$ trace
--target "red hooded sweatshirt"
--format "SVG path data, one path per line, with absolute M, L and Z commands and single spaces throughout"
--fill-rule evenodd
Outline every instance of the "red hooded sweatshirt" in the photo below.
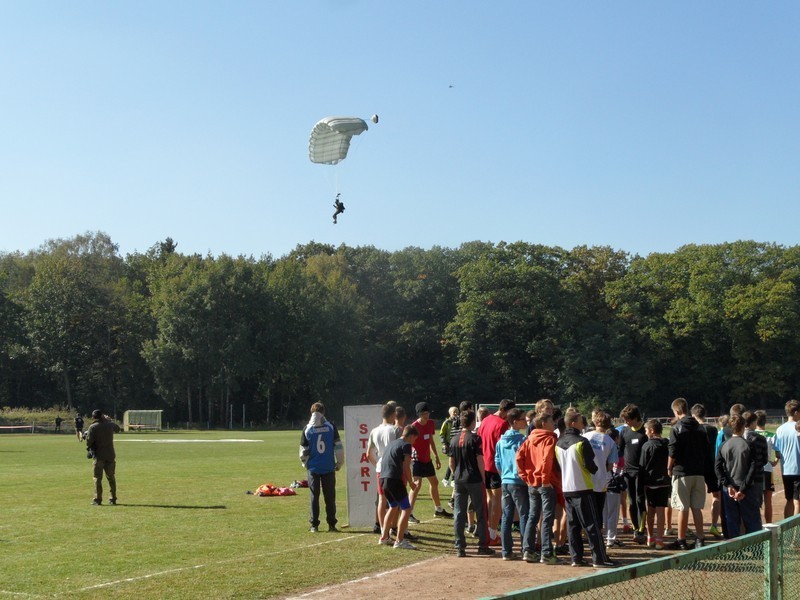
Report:
M 538 487 L 544 484 L 550 484 L 559 491 L 561 488 L 561 474 L 556 460 L 555 449 L 557 438 L 555 433 L 542 429 L 534 429 L 519 448 L 516 459 L 520 478 L 530 487 Z

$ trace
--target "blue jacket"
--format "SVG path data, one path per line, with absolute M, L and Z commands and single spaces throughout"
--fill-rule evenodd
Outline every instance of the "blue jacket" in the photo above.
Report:
M 495 460 L 495 465 L 501 476 L 501 483 L 527 486 L 519 475 L 516 459 L 517 451 L 525 440 L 525 436 L 521 433 L 512 429 L 508 429 L 501 437 L 496 445 Z

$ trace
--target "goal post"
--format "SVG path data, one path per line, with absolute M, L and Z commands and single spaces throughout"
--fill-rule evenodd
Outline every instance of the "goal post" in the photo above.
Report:
M 141 431 L 143 430 L 158 431 L 162 430 L 162 416 L 163 410 L 129 410 L 124 412 L 123 417 L 123 431 Z

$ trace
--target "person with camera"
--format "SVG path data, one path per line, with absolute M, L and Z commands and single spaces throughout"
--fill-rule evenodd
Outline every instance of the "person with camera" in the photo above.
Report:
M 121 429 L 118 424 L 100 410 L 96 409 L 92 413 L 92 422 L 87 431 L 86 437 L 87 447 L 87 458 L 93 459 L 93 477 L 95 485 L 95 494 L 92 505 L 102 505 L 102 480 L 104 472 L 108 482 L 110 495 L 109 504 L 115 505 L 117 501 L 115 472 L 116 460 L 114 445 L 114 433 L 119 433 Z

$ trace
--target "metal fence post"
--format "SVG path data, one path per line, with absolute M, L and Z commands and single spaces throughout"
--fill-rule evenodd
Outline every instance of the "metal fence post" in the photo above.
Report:
M 782 600 L 782 592 L 781 573 L 778 567 L 782 568 L 780 537 L 781 531 L 780 525 L 769 523 L 764 525 L 764 529 L 770 533 L 769 537 L 764 543 L 765 547 L 764 556 L 764 573 L 765 581 L 764 594 L 765 600 Z

